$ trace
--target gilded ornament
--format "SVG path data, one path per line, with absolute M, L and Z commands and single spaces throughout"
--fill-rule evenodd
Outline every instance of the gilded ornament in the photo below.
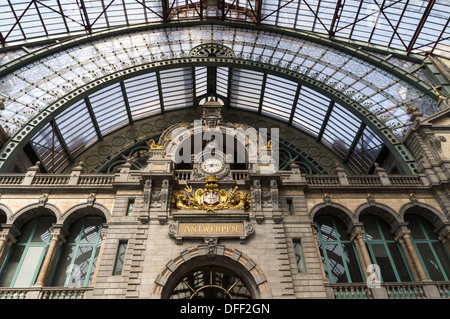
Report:
M 178 209 L 203 210 L 210 212 L 214 212 L 218 210 L 244 210 L 250 208 L 250 193 L 247 191 L 239 192 L 237 191 L 238 187 L 237 186 L 228 192 L 224 189 L 219 189 L 217 184 L 218 178 L 214 175 L 210 175 L 205 179 L 206 183 L 204 189 L 197 189 L 194 193 L 192 186 L 187 185 L 184 190 L 176 191 L 172 200 L 172 205 Z
M 262 146 L 261 149 L 264 150 L 272 150 L 272 142 L 270 139 L 267 144 L 267 146 Z
M 153 140 L 155 139 L 151 139 L 149 140 L 150 146 L 150 148 L 153 149 L 162 149 L 163 147 L 163 145 L 158 144 Z

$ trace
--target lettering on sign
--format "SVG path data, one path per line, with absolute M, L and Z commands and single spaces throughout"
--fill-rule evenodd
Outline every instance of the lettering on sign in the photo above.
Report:
M 197 237 L 200 236 L 240 236 L 244 235 L 244 227 L 243 223 L 187 223 L 179 223 L 178 228 L 178 236 L 188 237 L 191 236 Z

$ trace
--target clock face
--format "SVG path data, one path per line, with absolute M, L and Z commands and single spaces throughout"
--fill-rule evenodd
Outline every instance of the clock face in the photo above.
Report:
M 207 173 L 214 174 L 218 172 L 223 168 L 223 164 L 221 160 L 216 158 L 211 158 L 204 160 L 202 164 L 201 163 L 201 168 Z

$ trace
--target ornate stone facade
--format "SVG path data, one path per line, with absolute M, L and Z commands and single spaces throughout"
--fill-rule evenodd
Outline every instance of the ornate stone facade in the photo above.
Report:
M 219 205 L 222 197 L 205 199 L 203 189 L 208 182 L 199 165 L 188 169 L 178 169 L 169 156 L 179 141 L 169 138 L 166 132 L 191 124 L 181 122 L 167 129 L 156 142 L 161 148 L 149 148 L 144 154 L 148 164 L 144 170 L 133 170 L 129 162 L 121 165 L 113 174 L 90 174 L 81 164 L 65 174 L 40 174 L 38 163 L 25 174 L 3 174 L 0 178 L 0 211 L 3 218 L 0 240 L 0 259 L 5 262 L 10 248 L 20 236 L 19 230 L 33 217 L 46 215 L 55 216 L 50 243 L 34 287 L 25 289 L 8 287 L 0 287 L 0 297 L 11 296 L 26 298 L 52 298 L 57 295 L 90 298 L 169 298 L 172 291 L 185 274 L 200 267 L 224 267 L 239 275 L 252 298 L 394 298 L 400 294 L 409 294 L 415 298 L 449 298 L 449 281 L 432 281 L 427 274 L 414 246 L 405 216 L 412 214 L 420 215 L 431 223 L 436 235 L 449 252 L 450 214 L 450 173 L 450 137 L 448 133 L 449 111 L 445 110 L 419 122 L 406 138 L 405 143 L 416 157 L 422 156 L 419 175 L 388 175 L 382 166 L 377 166 L 372 175 L 352 175 L 342 168 L 335 167 L 332 174 L 321 175 L 307 174 L 294 162 L 286 169 L 263 174 L 250 164 L 244 169 L 223 168 L 210 182 L 218 183 L 221 188 L 212 187 L 204 189 L 216 191 L 220 196 L 231 195 L 236 188 L 245 194 L 245 205 L 216 206 L 212 209 L 197 209 L 186 198 L 186 190 L 201 190 L 201 205 Z M 408 264 L 414 280 L 407 282 L 382 282 L 378 288 L 370 288 L 367 281 L 374 273 L 364 272 L 363 281 L 343 284 L 331 282 L 322 263 L 316 218 L 325 214 L 332 215 L 343 222 L 359 263 L 364 271 L 374 263 L 364 238 L 363 216 L 374 215 L 386 221 Z M 105 230 L 91 282 L 87 287 L 48 287 L 59 250 L 67 238 L 70 227 L 79 217 L 93 215 L 103 217 Z M 127 243 L 120 274 L 114 273 L 120 243 Z

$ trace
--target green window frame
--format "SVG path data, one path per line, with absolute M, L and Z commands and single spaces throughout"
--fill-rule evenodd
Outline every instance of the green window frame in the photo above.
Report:
M 40 216 L 30 220 L 20 228 L 21 234 L 17 239 L 17 242 L 13 244 L 9 250 L 2 267 L 0 271 L 0 286 L 5 287 L 30 287 L 34 285 L 51 239 L 51 234 L 53 230 L 52 223 L 57 222 L 54 216 Z
M 450 255 L 442 242 L 438 238 L 436 233 L 434 233 L 434 228 L 429 221 L 421 216 L 413 214 L 406 214 L 404 218 L 407 223 L 408 221 L 408 227 L 411 232 L 411 239 L 427 276 L 429 278 L 434 281 L 449 281 L 450 275 Z
M 84 216 L 74 222 L 69 229 L 69 234 L 65 243 L 61 246 L 53 273 L 50 282 L 50 286 L 77 287 L 87 287 L 92 279 L 95 268 L 99 251 L 102 241 L 101 235 L 104 218 L 97 216 Z
M 288 211 L 288 215 L 293 215 L 291 216 L 295 215 L 295 212 L 293 203 L 293 199 L 290 198 L 286 199 L 286 200 Z
M 127 216 L 132 216 L 133 214 L 134 207 L 135 201 L 135 199 L 129 199 L 127 205 L 126 217 Z
M 413 276 L 403 251 L 399 243 L 394 238 L 390 232 L 390 227 L 387 222 L 375 215 L 365 215 L 360 217 L 360 221 L 363 223 L 364 235 L 364 239 L 373 263 L 379 266 L 380 270 L 381 281 L 386 282 L 408 282 L 413 280 Z
M 125 260 L 125 258 L 128 242 L 127 240 L 120 240 L 118 246 L 115 261 L 113 272 L 113 275 L 121 275 L 122 273 Z
M 330 283 L 341 283 L 364 282 L 362 269 L 354 243 L 350 239 L 346 229 L 346 225 L 339 219 L 332 215 L 320 215 L 315 218 L 318 230 L 317 239 L 326 276 Z
M 304 260 L 301 242 L 301 240 L 297 238 L 294 238 L 293 241 L 293 245 L 296 262 L 298 272 L 301 273 L 306 273 L 305 265 Z

